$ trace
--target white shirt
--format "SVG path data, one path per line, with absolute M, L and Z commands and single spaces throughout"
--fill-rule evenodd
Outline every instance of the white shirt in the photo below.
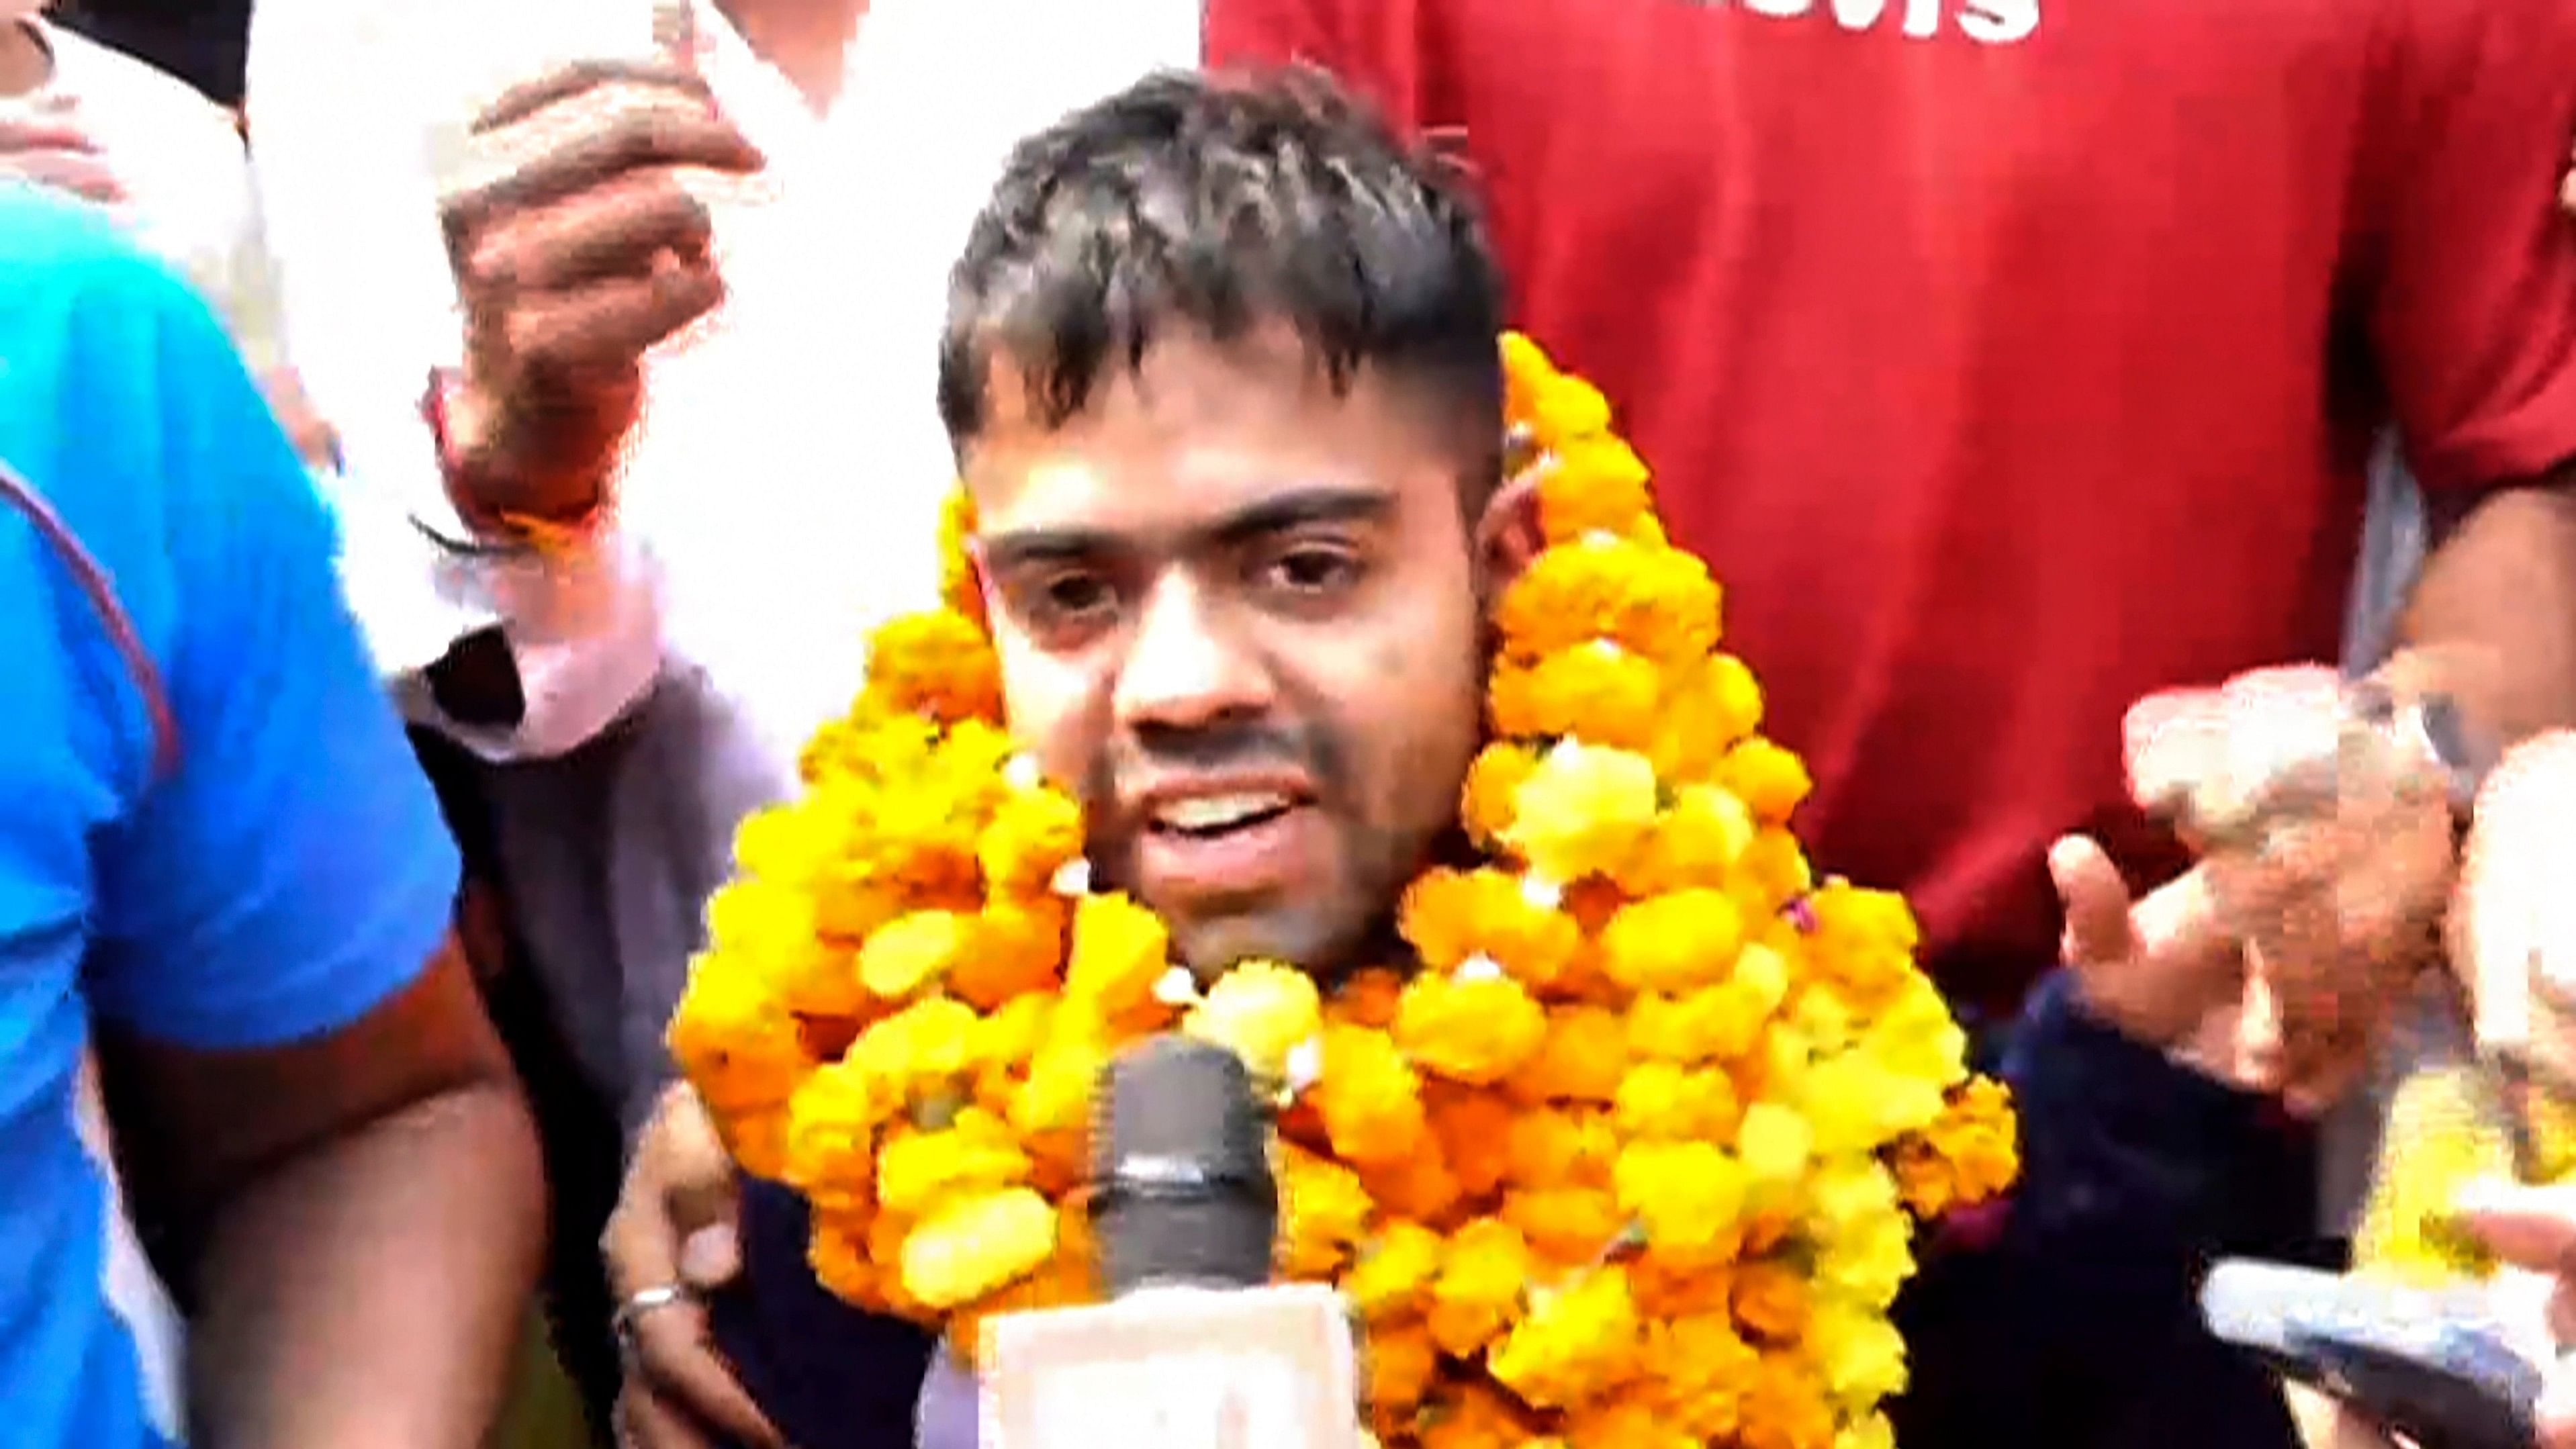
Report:
M 702 329 L 648 361 L 648 406 L 617 484 L 615 522 L 579 560 L 550 568 L 459 560 L 434 546 L 411 519 L 444 512 L 433 446 L 417 409 L 431 368 L 459 360 L 463 331 L 435 215 L 435 175 L 475 113 L 505 88 L 573 57 L 651 54 L 653 0 L 260 0 L 253 13 L 248 89 L 257 173 L 285 296 L 289 341 L 317 409 L 343 436 L 345 571 L 354 606 L 409 713 L 501 763 L 491 776 L 502 864 L 535 960 L 567 1012 L 577 1054 L 638 1113 L 638 1081 L 662 1076 L 659 1036 L 739 815 L 792 790 L 797 747 L 856 694 L 872 627 L 936 597 L 936 517 L 955 465 L 935 407 L 936 353 L 950 266 L 1014 142 L 1155 68 L 1198 63 L 1198 0 L 877 0 L 855 33 L 838 102 L 818 117 L 709 3 L 698 5 L 699 69 L 719 103 L 771 162 L 755 183 L 724 185 L 712 207 L 728 302 Z M 509 732 L 468 730 L 441 717 L 416 677 L 460 636 L 498 621 L 509 635 L 529 705 Z M 592 1000 L 606 990 L 624 998 L 623 1025 L 610 1034 Z M 529 763 L 564 756 L 614 724 L 616 739 L 552 769 Z
M 76 33 L 32 18 L 14 22 L 29 27 L 52 57 L 53 74 L 42 93 L 72 99 L 75 122 L 85 130 L 128 195 L 115 211 L 141 244 L 177 269 L 217 308 L 255 369 L 265 370 L 281 361 L 277 303 L 243 145 L 228 113 L 182 80 Z

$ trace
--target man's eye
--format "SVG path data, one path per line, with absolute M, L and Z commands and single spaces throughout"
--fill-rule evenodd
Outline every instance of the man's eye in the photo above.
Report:
M 1348 588 L 1358 580 L 1362 571 L 1361 561 L 1355 553 L 1343 548 L 1309 545 L 1286 550 L 1274 558 L 1269 569 L 1271 580 L 1280 587 L 1302 594 L 1328 593 Z
M 1109 606 L 1115 601 L 1108 582 L 1095 574 L 1060 574 L 1043 581 L 1036 593 L 1041 609 L 1054 618 L 1081 618 Z

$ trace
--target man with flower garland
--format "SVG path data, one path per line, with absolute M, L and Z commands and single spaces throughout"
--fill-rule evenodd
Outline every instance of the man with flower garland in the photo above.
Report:
M 1502 317 L 1493 266 L 1455 191 L 1329 98 L 1164 80 L 1080 115 L 1024 147 L 957 271 L 941 399 L 981 516 L 981 558 L 1013 729 L 1087 797 L 1095 864 L 1166 917 L 1182 954 L 1209 964 L 1263 951 L 1326 974 L 1369 958 L 1398 888 L 1441 838 L 1479 732 L 1479 607 L 1529 554 L 1528 490 L 1494 487 L 1498 422 L 1490 340 Z M 2232 1079 L 2237 954 L 2194 884 L 2137 902 L 2068 846 L 2068 975 L 2033 997 L 2003 1063 L 2025 1113 L 2027 1180 L 1986 1241 L 1935 1244 L 1905 1307 L 1917 1387 L 1898 1415 L 1905 1444 L 2260 1442 L 2287 1429 L 2265 1383 L 2172 1327 L 2187 1307 L 2189 1264 L 2213 1249 L 2291 1255 L 2306 1246 L 2308 1162 Z M 803 1265 L 803 1225 L 773 1190 L 755 1189 L 749 1205 L 750 1292 L 718 1300 L 756 1393 L 807 1449 L 870 1441 L 832 1405 L 835 1323 L 857 1318 L 816 1288 Z M 664 1184 L 703 1175 L 704 1126 L 683 1097 L 648 1134 L 612 1256 L 634 1290 L 678 1275 L 672 1244 L 655 1240 Z M 923 1412 L 923 1442 L 968 1443 L 972 1420 L 956 1384 L 935 1378 Z M 665 1294 L 654 1314 L 665 1362 L 694 1311 Z M 1694 483 L 1667 469 L 1667 498 Z

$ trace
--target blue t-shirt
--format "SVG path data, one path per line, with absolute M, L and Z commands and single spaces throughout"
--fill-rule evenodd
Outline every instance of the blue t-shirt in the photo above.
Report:
M 0 184 L 0 452 L 103 572 L 176 725 L 158 732 L 143 677 L 71 561 L 24 507 L 0 501 L 0 1286 L 0 1441 L 27 1449 L 129 1449 L 183 1443 L 175 1382 L 142 1305 L 149 1289 L 94 1132 L 84 1131 L 83 1063 L 93 1021 L 185 1048 L 237 1049 L 291 1042 L 347 1025 L 418 977 L 449 922 L 456 858 L 338 588 L 333 520 L 216 320 L 184 285 L 133 250 L 95 213 Z M 176 754 L 156 762 L 155 739 L 174 735 Z

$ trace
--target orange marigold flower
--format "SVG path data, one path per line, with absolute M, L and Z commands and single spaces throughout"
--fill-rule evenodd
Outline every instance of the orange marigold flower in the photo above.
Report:
M 836 1062 L 806 1078 L 788 1103 L 786 1147 L 781 1180 L 803 1193 L 818 1213 L 858 1218 L 873 1208 L 874 1158 L 877 1128 L 900 1103 L 887 1101 L 872 1090 L 865 1076 Z
M 1279 1252 L 1281 1267 L 1290 1277 L 1303 1280 L 1330 1280 L 1363 1238 L 1374 1205 L 1356 1173 L 1338 1163 L 1283 1143 L 1277 1156 L 1281 1209 Z
M 1489 867 L 1466 872 L 1437 867 L 1418 877 L 1401 898 L 1398 921 L 1402 936 L 1413 946 L 1425 971 L 1446 974 L 1481 956 L 1533 990 L 1544 990 L 1559 982 L 1584 944 L 1575 922 L 1557 910 L 1533 902 L 1517 877 Z
M 900 616 L 880 627 L 870 640 L 868 691 L 886 709 L 921 713 L 942 723 L 1000 719 L 1002 707 L 999 662 L 984 632 L 970 617 L 946 609 Z
M 1462 793 L 1461 822 L 1479 847 L 1490 850 L 1499 849 L 1501 835 L 1511 824 L 1514 791 L 1537 768 L 1538 756 L 1531 748 L 1505 740 L 1487 744 L 1471 765 Z
M 1379 1411 L 1408 1409 L 1418 1404 L 1436 1379 L 1439 1365 L 1436 1350 L 1424 1325 L 1417 1320 L 1371 1327 L 1364 1344 L 1368 1402 Z
M 1450 1168 L 1435 1139 L 1428 1139 L 1421 1150 L 1400 1160 L 1362 1167 L 1358 1170 L 1363 1188 L 1385 1211 L 1437 1226 L 1452 1222 L 1465 1198 L 1459 1179 Z
M 1743 1449 L 1831 1449 L 1836 1434 L 1836 1417 L 1817 1372 L 1791 1353 L 1781 1352 L 1762 1355 L 1761 1366 L 1743 1392 L 1739 1408 L 1740 1422 L 1737 1438 Z
M 1115 1018 L 1152 999 L 1154 986 L 1169 968 L 1167 931 L 1158 917 L 1123 893 L 1083 896 L 1075 907 L 1065 996 L 1096 1008 L 1103 1017 Z
M 1619 872 L 1618 883 L 1630 896 L 1643 897 L 1695 888 L 1724 889 L 1731 885 L 1737 865 L 1753 842 L 1758 828 L 1749 809 L 1731 793 L 1711 785 L 1684 785 L 1674 792 L 1673 801 L 1659 815 L 1638 851 Z
M 1080 807 L 1070 796 L 1053 787 L 1014 790 L 1002 799 L 978 844 L 978 860 L 988 888 L 1005 896 L 1026 897 L 1044 893 L 1059 870 L 1082 853 L 1084 824 Z
M 1605 1116 L 1598 1112 L 1537 1108 L 1515 1114 L 1506 1133 L 1507 1179 L 1516 1186 L 1534 1189 L 1607 1185 L 1618 1144 Z
M 1481 1198 L 1491 1193 L 1505 1179 L 1509 1166 L 1508 1131 L 1517 1109 L 1507 1099 L 1491 1091 L 1444 1086 L 1430 1098 L 1430 1121 L 1444 1158 L 1466 1196 Z
M 1598 1006 L 1578 1006 L 1559 1009 L 1546 1021 L 1545 1036 L 1537 1054 L 1509 1079 L 1509 1088 L 1516 1097 L 1528 1102 L 1585 1102 L 1608 1104 L 1629 1067 L 1627 1031 L 1618 1013 Z
M 1804 1333 L 1809 1315 L 1808 1287 L 1804 1275 L 1789 1265 L 1774 1260 L 1741 1264 L 1733 1274 L 1731 1300 L 1732 1313 L 1745 1332 L 1760 1341 L 1783 1344 L 1795 1342 Z
M 1541 533 L 1548 544 L 1563 544 L 1598 532 L 1636 539 L 1653 522 L 1650 471 L 1627 442 L 1610 434 L 1559 442 L 1536 478 Z
M 1525 1236 L 1536 1253 L 1557 1264 L 1588 1265 L 1620 1238 L 1627 1224 L 1613 1197 L 1606 1189 L 1590 1187 L 1551 1187 L 1513 1190 L 1504 1196 L 1499 1216 Z
M 972 544 L 977 528 L 976 511 L 970 495 L 961 481 L 953 486 L 943 502 L 940 532 L 941 596 L 946 607 L 973 622 L 979 629 L 988 627 L 979 571 L 973 557 Z
M 1552 652 L 1531 664 L 1497 663 L 1489 684 L 1490 718 L 1497 735 L 1520 739 L 1578 738 L 1589 744 L 1640 750 L 1648 747 L 1658 728 L 1663 675 L 1654 662 L 1604 639 Z
M 1899 1141 L 1890 1161 L 1902 1197 L 1918 1217 L 1934 1218 L 1955 1206 L 1971 1205 L 1990 1199 L 2011 1185 L 2019 1171 L 2017 1122 L 2007 1086 L 1991 1078 L 1976 1075 L 1952 1093 L 1940 1117 L 1928 1128 Z
M 1327 1016 L 1335 1021 L 1383 1029 L 1393 1025 L 1405 979 L 1399 973 L 1383 968 L 1367 968 L 1352 973 L 1335 988 L 1327 1007 Z
M 1604 534 L 1593 534 L 1543 551 L 1505 591 L 1494 611 L 1506 658 L 1526 664 L 1607 640 L 1660 668 L 1678 668 L 1703 658 L 1717 643 L 1720 593 L 1703 563 L 1685 551 Z
M 1733 1141 L 1742 1112 L 1729 1075 L 1717 1069 L 1688 1070 L 1670 1061 L 1646 1061 L 1636 1066 L 1620 1084 L 1613 1110 L 1614 1124 L 1629 1140 Z
M 882 1312 L 888 1307 L 880 1272 L 868 1257 L 864 1227 L 825 1217 L 817 1219 L 808 1244 L 808 1263 L 819 1283 L 842 1301 Z
M 1047 895 L 1020 902 L 992 900 L 976 916 L 964 950 L 948 971 L 946 986 L 955 995 L 988 1012 L 1027 994 L 1048 990 L 1058 984 L 1071 910 L 1062 897 Z
M 1439 1272 L 1446 1246 L 1439 1234 L 1417 1223 L 1399 1220 L 1388 1224 L 1343 1278 L 1339 1287 L 1364 1322 L 1374 1325 L 1386 1319 L 1413 1315 L 1427 1306 L 1430 1285 Z

